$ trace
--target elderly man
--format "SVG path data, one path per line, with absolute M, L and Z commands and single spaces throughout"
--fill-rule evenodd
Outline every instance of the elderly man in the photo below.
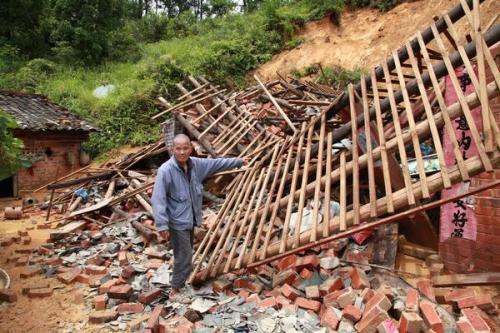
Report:
M 242 166 L 245 160 L 238 158 L 218 158 L 214 159 L 190 157 L 192 150 L 190 139 L 186 135 L 180 134 L 174 137 L 172 150 L 173 156 L 158 169 L 152 197 L 152 203 L 154 218 L 157 229 L 165 240 L 169 239 L 174 252 L 174 267 L 171 283 L 172 289 L 170 297 L 174 297 L 184 285 L 192 270 L 192 259 L 194 227 L 201 225 L 202 221 L 202 193 L 203 187 L 202 182 L 208 177 L 218 172 Z

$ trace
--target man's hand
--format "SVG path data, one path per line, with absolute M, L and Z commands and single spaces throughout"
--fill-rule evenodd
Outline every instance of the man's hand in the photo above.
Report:
M 247 166 L 249 163 L 249 159 L 248 157 L 244 157 L 242 158 L 243 164 L 243 166 Z
M 170 234 L 168 230 L 164 230 L 166 231 L 161 231 L 159 232 L 161 239 L 161 241 L 167 242 L 169 240 Z

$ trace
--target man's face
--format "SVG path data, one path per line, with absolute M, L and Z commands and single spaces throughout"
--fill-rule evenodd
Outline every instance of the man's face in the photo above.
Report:
M 190 142 L 186 140 L 179 140 L 179 142 L 174 143 L 173 148 L 173 153 L 176 159 L 179 163 L 186 163 L 188 160 L 190 156 L 192 151 L 192 147 Z

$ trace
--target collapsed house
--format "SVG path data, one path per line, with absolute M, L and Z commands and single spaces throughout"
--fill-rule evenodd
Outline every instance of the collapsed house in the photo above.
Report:
M 170 102 L 161 96 L 158 101 L 163 110 L 152 118 L 161 120 L 166 139 L 149 145 L 115 163 L 80 170 L 73 179 L 65 178 L 45 186 L 52 194 L 44 207 L 48 222 L 37 227 L 53 229 L 50 242 L 36 251 L 57 268 L 57 279 L 65 284 L 77 281 L 94 287 L 95 300 L 91 323 L 115 322 L 119 316 L 147 312 L 129 326 L 157 331 L 201 328 L 311 330 L 320 326 L 339 331 L 382 332 L 407 331 L 494 331 L 497 326 L 489 315 L 497 315 L 497 307 L 489 294 L 479 294 L 463 286 L 500 282 L 498 274 L 444 274 L 444 270 L 457 273 L 499 271 L 495 241 L 498 216 L 498 167 L 500 160 L 499 106 L 500 76 L 498 69 L 500 25 L 491 23 L 479 31 L 479 9 L 464 1 L 407 41 L 400 48 L 342 92 L 306 80 L 282 79 L 263 83 L 256 77 L 257 85 L 240 92 L 229 92 L 201 77 L 189 77 L 177 85 L 179 96 Z M 192 303 L 186 306 L 168 301 L 159 287 L 168 285 L 170 252 L 162 245 L 154 245 L 158 238 L 152 219 L 150 199 L 156 167 L 168 157 L 169 141 L 181 130 L 189 134 L 199 157 L 249 156 L 250 164 L 243 169 L 216 174 L 206 185 L 205 223 L 195 233 L 194 269 L 189 281 L 204 287 L 190 295 Z M 425 260 L 430 275 L 410 285 L 395 270 L 397 248 Z M 470 28 L 464 43 L 455 26 L 458 20 Z

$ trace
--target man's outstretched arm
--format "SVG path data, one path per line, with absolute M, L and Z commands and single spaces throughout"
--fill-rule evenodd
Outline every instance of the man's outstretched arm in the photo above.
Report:
M 202 178 L 204 179 L 218 172 L 236 168 L 243 166 L 244 160 L 240 158 L 214 158 L 216 159 L 208 158 L 198 158 L 197 161 L 201 166 L 203 176 Z
M 169 178 L 165 171 L 160 168 L 157 175 L 155 182 L 152 196 L 151 201 L 153 210 L 153 214 L 156 227 L 158 231 L 168 231 L 168 225 L 169 219 L 166 211 L 167 193 L 170 182 Z

